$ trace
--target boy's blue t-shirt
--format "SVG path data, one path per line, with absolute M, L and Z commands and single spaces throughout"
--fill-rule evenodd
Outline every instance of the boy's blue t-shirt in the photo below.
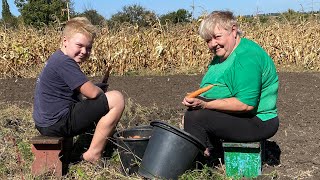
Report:
M 81 70 L 78 64 L 72 59 L 66 55 L 60 50 L 58 50 L 50 56 L 37 80 L 36 84 L 34 100 L 33 118 L 37 126 L 42 127 L 48 127 L 52 125 L 58 121 L 62 117 L 68 113 L 70 105 L 74 103 L 79 101 L 77 95 L 80 93 L 75 90 L 83 84 L 89 80 Z

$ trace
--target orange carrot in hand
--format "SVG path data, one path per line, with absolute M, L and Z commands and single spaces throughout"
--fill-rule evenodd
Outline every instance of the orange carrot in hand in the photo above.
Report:
M 190 98 L 194 98 L 207 91 L 213 87 L 215 85 L 210 84 L 212 85 L 209 85 L 205 87 L 199 89 L 187 95 L 186 97 Z

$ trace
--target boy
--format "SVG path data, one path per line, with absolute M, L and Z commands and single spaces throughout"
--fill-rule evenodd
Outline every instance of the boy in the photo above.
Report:
M 81 70 L 79 64 L 85 61 L 90 55 L 91 50 L 96 30 L 89 20 L 83 17 L 77 17 L 68 21 L 63 31 L 61 48 L 51 55 L 37 80 L 35 91 L 33 116 L 36 127 L 42 135 L 51 136 L 56 136 L 71 137 L 78 135 L 95 128 L 95 131 L 89 149 L 81 155 L 81 159 L 94 163 L 100 159 L 108 138 L 117 124 L 121 116 L 124 109 L 124 97 L 119 91 L 113 91 L 105 92 L 91 82 Z M 85 97 L 83 100 L 78 99 L 80 93 Z

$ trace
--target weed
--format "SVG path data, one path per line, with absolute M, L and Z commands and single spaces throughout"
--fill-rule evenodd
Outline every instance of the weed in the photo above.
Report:
M 185 173 L 181 176 L 178 178 L 181 180 L 186 180 L 203 179 L 210 179 L 221 180 L 225 180 L 227 179 L 223 173 L 224 172 L 219 172 L 222 170 L 212 168 L 207 166 L 208 165 L 204 165 L 202 169 L 200 169 L 190 170 Z

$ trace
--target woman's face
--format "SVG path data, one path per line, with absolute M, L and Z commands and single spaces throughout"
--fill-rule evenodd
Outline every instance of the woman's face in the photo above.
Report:
M 225 60 L 231 53 L 236 46 L 237 44 L 237 31 L 235 26 L 232 27 L 231 31 L 228 31 L 223 28 L 220 26 L 216 26 L 212 35 L 212 38 L 209 40 L 207 40 L 207 44 L 209 48 L 216 56 L 220 57 L 221 60 Z
M 64 47 L 62 49 L 63 52 L 78 63 L 84 62 L 90 55 L 92 47 L 92 40 L 83 34 L 79 33 L 77 33 L 72 36 L 68 38 L 69 37 L 64 37 L 63 44 Z

